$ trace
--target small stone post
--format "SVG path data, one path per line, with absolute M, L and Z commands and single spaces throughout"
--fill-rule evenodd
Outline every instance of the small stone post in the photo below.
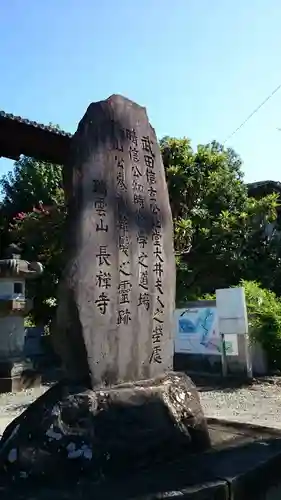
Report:
M 32 366 L 25 360 L 24 349 L 25 337 L 24 318 L 30 311 L 32 307 L 32 300 L 25 297 L 25 280 L 31 278 L 35 278 L 43 272 L 43 267 L 41 263 L 37 262 L 29 262 L 21 259 L 20 250 L 14 243 L 7 248 L 4 259 L 0 260 L 0 392 L 16 391 L 38 384 L 39 378 L 35 373 Z

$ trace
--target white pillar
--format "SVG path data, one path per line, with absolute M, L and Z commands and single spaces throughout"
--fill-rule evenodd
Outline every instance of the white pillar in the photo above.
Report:
M 239 287 L 237 288 L 232 288 L 216 290 L 216 302 L 218 318 L 218 324 L 219 332 L 223 339 L 229 338 L 233 335 L 237 335 L 238 353 L 236 366 L 238 371 L 244 372 L 248 378 L 252 378 L 252 366 L 249 347 L 248 322 L 247 312 L 244 289 L 245 288 Z M 224 375 L 228 370 L 228 357 L 224 354 L 222 361 Z

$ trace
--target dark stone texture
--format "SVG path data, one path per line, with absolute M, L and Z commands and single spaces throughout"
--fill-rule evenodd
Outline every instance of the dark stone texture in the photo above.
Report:
M 46 500 L 51 498 L 55 500 L 113 500 L 154 500 L 175 498 L 195 500 L 258 500 L 272 499 L 277 500 L 281 487 L 280 469 L 281 465 L 281 431 L 238 423 L 227 422 L 216 419 L 207 419 L 213 448 L 206 453 L 184 454 L 164 463 L 152 463 L 149 469 L 139 469 L 135 472 L 130 467 L 127 475 L 113 475 L 98 482 L 92 477 L 80 476 L 78 480 L 70 481 L 70 477 L 77 478 L 73 473 L 66 481 L 60 481 L 61 469 L 56 468 L 53 476 L 57 481 L 30 480 L 9 481 L 0 476 L 0 492 L 1 500 L 35 500 Z M 56 386 L 44 396 L 49 400 L 47 407 L 51 407 L 51 402 L 61 397 L 65 386 L 61 384 Z M 5 441 L 16 426 L 16 422 L 5 432 Z
M 174 480 L 179 481 L 179 474 L 160 478 L 161 471 L 152 471 L 157 474 L 157 480 L 150 481 L 148 477 L 144 476 L 138 477 L 134 476 L 129 478 L 126 482 L 110 482 L 99 484 L 89 481 L 85 482 L 81 481 L 77 485 L 70 487 L 66 485 L 59 488 L 55 488 L 45 487 L 41 484 L 34 485 L 26 484 L 24 488 L 17 485 L 11 484 L 0 487 L 1 500 L 36 500 L 112 500 L 177 500 L 230 500 L 228 486 L 227 482 L 222 480 L 201 482 L 194 484 L 177 487 Z M 180 484 L 185 484 L 183 474 L 188 472 L 182 468 L 181 473 Z M 170 474 L 174 474 L 175 470 L 171 469 L 162 472 Z M 167 486 L 167 489 L 163 489 L 162 485 Z
M 138 382 L 116 385 L 106 389 L 92 390 L 83 387 L 73 386 L 62 383 L 55 386 L 37 400 L 20 416 L 12 422 L 5 431 L 0 444 L 0 462 L 10 476 L 20 476 L 23 472 L 29 477 L 52 477 L 56 470 L 60 470 L 60 478 L 75 477 L 90 473 L 90 477 L 115 476 L 172 459 L 184 452 L 204 451 L 210 447 L 210 439 L 196 388 L 185 374 L 170 373 L 164 376 Z
M 205 453 L 183 454 L 163 463 L 153 462 L 148 469 L 143 468 L 136 470 L 128 469 L 127 475 L 114 474 L 97 482 L 94 477 L 86 477 L 81 475 L 77 481 L 69 481 L 76 476 L 72 473 L 65 481 L 60 482 L 62 469 L 57 468 L 53 476 L 58 482 L 38 480 L 12 481 L 2 479 L 0 483 L 0 492 L 1 500 L 35 500 L 46 500 L 51 498 L 56 500 L 93 500 L 157 500 L 161 499 L 224 500 L 277 500 L 281 482 L 280 472 L 281 462 L 281 432 L 277 430 L 227 422 L 215 419 L 208 419 L 208 425 L 212 442 L 212 448 Z M 62 385 L 49 392 L 49 399 L 54 401 L 54 390 L 57 396 L 62 392 Z
M 40 387 L 42 379 L 41 374 L 34 370 L 28 370 L 19 377 L 18 376 L 14 377 L 0 378 L 0 393 L 18 392 L 23 390 L 32 389 L 30 388 Z
M 31 366 L 26 366 L 26 363 L 20 362 L 13 362 L 11 359 L 3 361 L 0 361 L 0 393 L 15 392 L 40 386 L 42 378 L 41 374 Z
M 73 138 L 69 163 L 64 170 L 65 193 L 68 209 L 66 269 L 60 286 L 56 341 L 69 377 L 77 379 L 90 373 L 92 387 L 153 377 L 171 369 L 173 360 L 173 343 L 172 339 L 175 290 L 175 261 L 173 247 L 173 225 L 163 164 L 154 129 L 150 125 L 144 108 L 121 96 L 115 95 L 106 100 L 90 105 Z

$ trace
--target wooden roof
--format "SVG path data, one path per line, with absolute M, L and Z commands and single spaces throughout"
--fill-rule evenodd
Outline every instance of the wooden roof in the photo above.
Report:
M 65 164 L 67 159 L 70 146 L 71 134 L 58 130 L 51 126 L 47 126 L 10 114 L 0 111 L 0 156 L 16 160 L 22 155 L 33 157 L 38 160 L 51 162 L 57 164 Z
M 266 196 L 266 195 L 274 193 L 281 194 L 281 183 L 277 181 L 267 180 L 263 181 L 260 181 L 247 184 L 249 195 L 253 197 L 259 197 Z

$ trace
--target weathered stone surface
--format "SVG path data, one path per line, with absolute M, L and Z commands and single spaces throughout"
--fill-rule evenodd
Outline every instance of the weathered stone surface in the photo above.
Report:
M 110 476 L 101 481 L 97 481 L 93 476 L 81 475 L 78 480 L 74 474 L 75 482 L 70 481 L 72 475 L 65 481 L 60 482 L 60 471 L 56 470 L 52 479 L 57 479 L 60 483 L 55 485 L 50 481 L 43 482 L 41 478 L 22 481 L 12 481 L 7 477 L 2 479 L 0 483 L 0 500 L 93 500 L 157 500 L 162 499 L 199 500 L 251 500 L 280 499 L 280 490 L 281 444 L 280 433 L 277 429 L 265 428 L 239 423 L 224 422 L 216 419 L 212 419 L 211 428 L 212 450 L 207 453 L 183 454 L 174 460 L 153 464 L 147 469 L 130 470 L 127 475 Z
M 11 359 L 4 361 L 0 359 L 0 393 L 11 392 L 15 392 L 40 386 L 41 385 L 42 377 L 40 373 L 33 368 L 32 362 L 26 360 L 21 362 L 16 362 Z
M 177 457 L 185 450 L 198 451 L 207 449 L 211 443 L 196 388 L 186 375 L 171 372 L 162 377 L 131 383 L 116 385 L 106 389 L 91 390 L 86 388 L 62 383 L 55 386 L 37 400 L 20 416 L 11 423 L 6 430 L 0 443 L 0 467 L 4 467 L 8 474 L 17 477 L 48 477 L 60 470 L 60 478 L 90 473 L 91 478 L 122 473 L 127 475 L 129 470 L 136 469 Z
M 65 190 L 68 207 L 68 253 L 66 269 L 60 289 L 56 340 L 69 376 L 76 378 L 90 374 L 93 386 L 100 383 L 109 384 L 152 377 L 172 368 L 173 350 L 172 334 L 175 291 L 175 262 L 173 248 L 173 226 L 165 175 L 159 147 L 155 133 L 149 122 L 144 108 L 121 96 L 114 95 L 107 100 L 90 105 L 74 136 L 70 163 L 65 169 Z
M 11 244 L 5 251 L 5 258 L 0 260 L 0 392 L 5 392 L 11 390 L 18 390 L 30 384 L 31 386 L 36 385 L 39 380 L 39 376 L 35 372 L 31 363 L 26 359 L 25 352 L 25 335 L 24 318 L 31 310 L 33 303 L 29 298 L 25 297 L 25 280 L 31 278 L 37 278 L 43 271 L 43 267 L 41 263 L 22 260 L 20 254 L 20 249 L 16 244 Z

